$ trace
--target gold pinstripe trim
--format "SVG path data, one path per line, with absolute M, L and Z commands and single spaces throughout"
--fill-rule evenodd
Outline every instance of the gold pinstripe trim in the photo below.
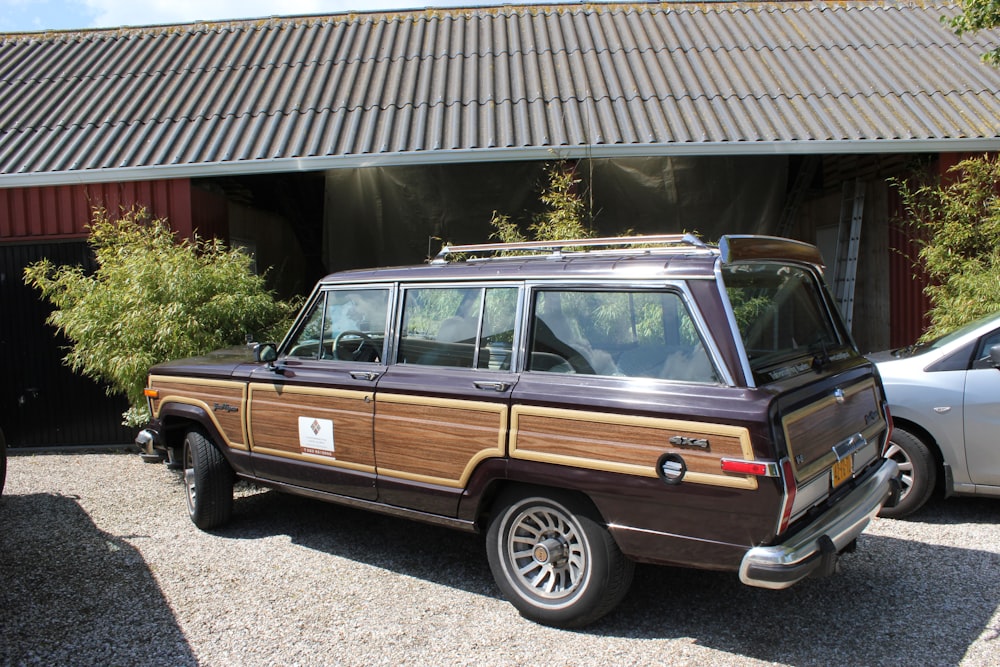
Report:
M 793 440 L 790 430 L 798 423 L 830 408 L 837 403 L 837 399 L 831 394 L 784 416 L 781 421 L 785 440 L 788 445 L 797 477 L 803 479 L 809 478 L 836 462 L 836 455 L 830 450 L 825 451 L 808 465 L 800 469 L 793 459 L 798 443 Z M 870 443 L 879 442 L 878 435 L 887 430 L 888 424 L 880 400 L 879 402 L 874 378 L 867 378 L 842 389 L 845 399 L 852 399 L 859 393 L 871 393 L 873 401 L 872 406 L 878 413 L 878 419 L 862 430 L 861 435 Z
M 241 399 L 240 412 L 240 422 L 243 443 L 234 443 L 229 437 L 226 431 L 216 417 L 215 412 L 205 401 L 189 397 L 167 394 L 159 398 L 153 416 L 158 419 L 166 403 L 176 403 L 189 405 L 203 409 L 224 439 L 227 447 L 244 451 L 249 451 L 247 427 L 247 386 L 244 382 L 151 375 L 148 380 L 149 387 L 156 388 L 156 382 L 196 386 L 210 386 L 240 390 Z
M 679 431 L 698 435 L 731 437 L 739 440 L 743 458 L 748 461 L 754 458 L 749 432 L 746 428 L 709 423 L 603 413 L 518 405 L 513 408 L 511 417 L 510 456 L 514 458 L 652 478 L 657 477 L 655 463 L 648 466 L 557 454 L 551 454 L 518 447 L 519 417 L 524 416 L 536 416 L 571 421 L 578 424 L 594 423 L 651 428 L 660 430 Z M 723 473 L 720 466 L 719 474 L 688 471 L 684 478 L 684 482 L 751 490 L 755 490 L 759 486 L 756 477 L 749 475 L 732 475 Z M 672 451 L 683 454 L 692 450 L 675 448 L 664 441 L 663 452 Z
M 486 449 L 479 452 L 470 459 L 461 476 L 458 480 L 425 475 L 408 473 L 387 468 L 378 467 L 377 471 L 380 478 L 389 477 L 453 488 L 464 488 L 473 470 L 481 461 L 503 455 L 502 450 L 492 450 Z
M 352 399 L 370 402 L 373 397 L 372 391 L 360 391 L 341 389 L 333 389 L 317 387 L 283 386 L 279 389 L 274 384 L 260 383 L 251 383 L 249 387 L 249 407 L 246 419 L 248 424 L 251 417 L 252 403 L 255 394 L 262 393 L 277 395 L 287 394 Z M 252 432 L 248 433 L 250 448 L 253 453 L 264 454 L 281 458 L 320 464 L 331 468 L 335 468 L 372 473 L 376 472 L 376 467 L 342 460 L 333 457 L 281 450 L 258 446 L 254 443 Z
M 494 413 L 498 416 L 499 422 L 496 447 L 481 450 L 471 457 L 458 479 L 444 478 L 435 476 L 416 474 L 378 466 L 378 443 L 376 443 L 376 465 L 379 476 L 389 477 L 453 488 L 464 488 L 475 467 L 482 461 L 494 457 L 504 457 L 506 446 L 506 426 L 509 409 L 506 403 L 499 403 L 480 401 L 474 401 L 394 394 L 380 394 L 377 397 L 376 403 L 388 403 L 452 409 L 480 412 Z M 378 411 L 376 406 L 376 421 L 378 418 Z
M 785 427 L 787 438 L 787 426 L 828 408 L 837 402 L 833 395 L 828 395 L 821 399 L 786 415 L 782 420 Z M 854 396 L 854 395 L 864 391 L 872 391 L 874 394 L 875 386 L 874 379 L 866 379 L 849 386 L 843 389 L 845 398 Z M 881 408 L 879 407 L 879 411 L 881 417 Z
M 262 383 L 252 383 L 250 386 L 250 398 L 252 399 L 254 393 L 259 392 L 265 392 L 280 395 L 285 394 L 308 395 L 338 398 L 344 398 L 365 400 L 366 398 L 370 401 L 373 397 L 372 391 L 364 391 L 340 389 L 331 389 L 318 387 L 284 386 L 279 389 L 272 384 Z

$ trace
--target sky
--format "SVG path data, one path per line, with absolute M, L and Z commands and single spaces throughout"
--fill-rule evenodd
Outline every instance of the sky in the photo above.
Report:
M 506 4 L 528 4 L 514 0 L 359 0 L 0 0 L 0 33 L 25 32 L 150 25 L 245 18 L 366 11 L 436 7 L 480 6 Z

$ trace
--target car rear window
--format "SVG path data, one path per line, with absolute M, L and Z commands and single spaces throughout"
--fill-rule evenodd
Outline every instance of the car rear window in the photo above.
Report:
M 634 290 L 538 290 L 534 296 L 531 339 L 527 370 L 532 371 L 651 378 L 680 381 L 712 383 L 718 382 L 718 377 L 695 326 L 680 295 L 672 291 Z
M 812 271 L 794 265 L 766 262 L 729 264 L 722 268 L 722 276 L 735 320 L 752 370 L 758 383 L 780 380 L 856 354 L 850 342 L 842 333 L 827 305 L 821 285 Z

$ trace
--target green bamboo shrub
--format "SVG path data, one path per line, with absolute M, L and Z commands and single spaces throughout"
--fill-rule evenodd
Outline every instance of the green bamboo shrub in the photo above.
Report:
M 923 339 L 936 338 L 976 319 L 1000 310 L 1000 157 L 985 155 L 962 161 L 950 169 L 951 178 L 944 182 L 915 178 L 892 181 L 900 193 L 904 206 L 906 223 L 914 226 L 926 240 L 920 243 L 919 262 L 932 282 L 925 290 L 931 302 L 931 325 Z
M 148 367 L 160 362 L 202 354 L 214 349 L 246 342 L 248 335 L 258 339 L 278 339 L 294 315 L 298 304 L 279 301 L 265 287 L 264 279 L 251 271 L 251 258 L 237 249 L 228 248 L 219 240 L 194 239 L 178 241 L 165 220 L 152 218 L 144 208 L 134 208 L 113 219 L 105 209 L 94 209 L 88 240 L 96 259 L 97 270 L 89 275 L 81 266 L 55 266 L 47 259 L 27 266 L 23 278 L 55 307 L 47 321 L 70 340 L 63 362 L 73 370 L 108 385 L 108 393 L 126 394 L 130 404 L 123 423 L 133 426 L 143 424 L 149 417 L 143 394 Z

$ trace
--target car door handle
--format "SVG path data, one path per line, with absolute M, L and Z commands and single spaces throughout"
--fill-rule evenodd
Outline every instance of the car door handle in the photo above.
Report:
M 505 382 L 491 381 L 475 381 L 474 386 L 478 389 L 488 391 L 505 392 L 510 386 L 510 384 Z
M 353 379 L 358 380 L 375 381 L 381 374 L 376 372 L 371 371 L 350 371 L 350 375 Z

